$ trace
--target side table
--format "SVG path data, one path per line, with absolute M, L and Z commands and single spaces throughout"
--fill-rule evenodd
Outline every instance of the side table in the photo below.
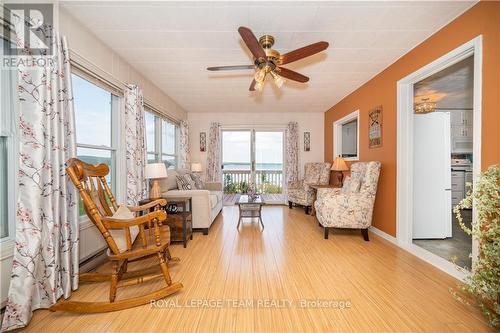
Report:
M 188 240 L 193 238 L 192 226 L 191 199 L 190 197 L 177 197 L 175 198 L 166 198 L 167 202 L 167 206 L 164 208 L 167 213 L 167 219 L 165 223 L 170 227 L 170 242 L 183 242 L 183 245 L 186 249 Z M 173 205 L 177 206 L 177 211 L 173 212 L 168 212 L 168 208 Z M 139 202 L 140 205 L 145 204 L 151 201 L 150 199 L 146 199 Z

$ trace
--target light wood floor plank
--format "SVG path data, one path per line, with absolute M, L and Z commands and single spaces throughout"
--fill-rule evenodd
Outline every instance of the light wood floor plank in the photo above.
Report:
M 308 332 L 491 332 L 478 309 L 463 305 L 454 299 L 448 289 L 455 288 L 457 281 L 439 270 L 371 233 L 371 242 L 364 242 L 359 232 L 335 230 L 326 241 L 316 220 L 299 208 L 289 209 L 283 206 L 266 206 L 263 211 L 265 228 L 263 232 L 256 221 L 245 220 L 237 232 L 238 209 L 234 206 L 226 206 L 206 236 L 196 233 L 186 249 L 179 245 L 171 245 L 172 255 L 180 257 L 181 262 L 169 265 L 173 279 L 184 284 L 183 290 L 167 300 L 171 306 L 176 301 L 181 307 L 154 307 L 149 305 L 112 313 L 83 315 L 63 313 L 51 313 L 45 310 L 36 311 L 32 321 L 25 331 L 32 332 L 279 332 L 285 331 Z M 83 284 L 72 298 L 80 300 L 106 300 L 108 296 L 108 284 Z M 299 301 L 304 299 L 315 300 L 345 300 L 351 302 L 351 309 L 300 307 Z M 162 286 L 162 280 L 118 291 L 118 298 L 137 295 Z M 287 299 L 293 302 L 292 307 L 256 307 L 257 302 L 266 300 L 282 301 Z M 223 307 L 186 307 L 196 300 L 227 301 Z M 254 307 L 235 307 L 228 304 L 230 300 L 253 301 Z M 145 263 L 130 264 L 130 269 L 157 264 L 153 259 Z M 109 265 L 103 265 L 98 271 L 108 271 Z

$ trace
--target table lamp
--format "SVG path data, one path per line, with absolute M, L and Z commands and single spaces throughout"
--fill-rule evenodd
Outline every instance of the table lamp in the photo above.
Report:
M 202 167 L 201 163 L 191 163 L 191 171 L 194 172 L 202 172 Z
M 158 179 L 163 178 L 168 178 L 166 167 L 164 163 L 152 163 L 146 165 L 145 170 L 145 179 L 152 179 L 152 184 L 150 189 L 150 193 L 149 195 L 151 200 L 157 199 L 161 197 L 161 191 Z
M 343 177 L 344 179 L 343 171 L 348 171 L 349 169 L 345 162 L 345 161 L 342 157 L 338 156 L 334 161 L 331 168 L 332 171 L 336 171 L 337 173 L 337 179 L 341 186 L 343 185 Z

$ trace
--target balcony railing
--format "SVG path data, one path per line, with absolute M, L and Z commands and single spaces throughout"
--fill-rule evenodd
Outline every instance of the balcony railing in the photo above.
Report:
M 257 170 L 255 173 L 255 183 L 257 192 L 271 194 L 282 194 L 283 174 L 281 170 Z M 223 177 L 224 193 L 245 193 L 248 189 L 248 185 L 250 181 L 251 174 L 251 170 L 231 170 L 223 169 Z

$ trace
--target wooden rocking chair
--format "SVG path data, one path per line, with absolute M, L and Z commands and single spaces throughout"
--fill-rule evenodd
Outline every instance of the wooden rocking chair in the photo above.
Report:
M 112 274 L 90 273 L 80 273 L 79 282 L 101 282 L 110 281 L 109 302 L 84 302 L 65 300 L 59 301 L 48 309 L 52 311 L 63 311 L 89 313 L 107 312 L 120 310 L 142 305 L 167 296 L 180 290 L 183 286 L 178 282 L 172 282 L 167 265 L 167 261 L 178 259 L 171 257 L 169 250 L 170 233 L 168 225 L 162 225 L 162 221 L 166 221 L 166 213 L 158 208 L 167 204 L 166 199 L 160 199 L 141 206 L 128 208 L 134 215 L 142 211 L 144 215 L 128 219 L 111 218 L 119 208 L 105 178 L 109 172 L 108 166 L 104 164 L 94 166 L 83 162 L 77 159 L 69 159 L 66 170 L 81 196 L 87 215 L 100 231 L 109 248 L 108 256 L 112 263 Z M 139 284 L 159 277 L 163 277 L 167 286 L 146 295 L 115 301 L 117 288 Z M 148 258 L 155 255 L 159 261 L 159 269 L 155 272 L 149 269 L 140 271 L 126 272 L 128 263 Z M 126 241 L 126 249 L 117 245 L 117 235 L 122 236 L 121 240 L 124 245 L 123 235 Z M 150 230 L 145 230 L 146 225 Z M 150 212 L 153 207 L 154 211 Z

